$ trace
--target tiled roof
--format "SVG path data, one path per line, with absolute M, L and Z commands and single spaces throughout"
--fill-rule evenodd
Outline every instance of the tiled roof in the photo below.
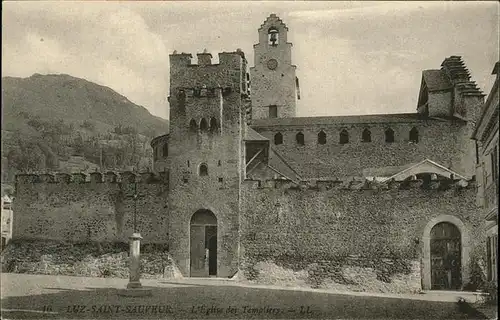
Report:
M 451 89 L 452 85 L 445 73 L 441 70 L 424 70 L 422 74 L 426 85 L 429 91 L 435 91 Z
M 263 136 L 251 128 L 247 126 L 244 138 L 245 141 L 269 141 L 269 139 Z
M 384 123 L 397 122 L 410 122 L 426 120 L 433 120 L 417 113 L 403 113 L 401 114 L 386 114 L 364 115 L 342 116 L 318 117 L 303 117 L 285 118 L 263 119 L 253 119 L 251 123 L 251 127 L 278 126 L 297 126 L 312 125 L 359 124 Z

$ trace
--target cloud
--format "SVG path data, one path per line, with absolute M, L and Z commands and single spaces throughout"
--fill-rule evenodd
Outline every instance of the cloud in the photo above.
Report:
M 373 113 L 414 112 L 422 70 L 438 68 L 445 57 L 452 55 L 462 55 L 474 78 L 485 91 L 489 91 L 493 82 L 490 73 L 493 65 L 498 59 L 498 3 L 474 2 L 262 2 L 211 2 L 4 2 L 3 7 L 2 75 L 29 76 L 34 73 L 66 73 L 108 86 L 135 102 L 146 107 L 154 114 L 168 117 L 168 105 L 165 100 L 169 90 L 169 54 L 174 50 L 195 53 L 207 49 L 217 62 L 217 52 L 242 49 L 253 66 L 253 44 L 257 42 L 257 29 L 271 12 L 278 14 L 289 27 L 289 41 L 293 42 L 292 57 L 300 79 L 302 98 L 298 104 L 300 116 Z

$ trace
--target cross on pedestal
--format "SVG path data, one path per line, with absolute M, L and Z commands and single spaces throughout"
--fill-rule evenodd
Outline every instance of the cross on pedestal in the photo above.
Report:
M 126 198 L 132 198 L 134 201 L 134 207 L 133 226 L 133 232 L 134 234 L 137 233 L 137 217 L 136 219 L 137 213 L 137 200 L 146 196 L 138 193 L 137 190 L 137 182 L 135 182 L 134 185 L 134 193 L 131 195 L 126 196 Z

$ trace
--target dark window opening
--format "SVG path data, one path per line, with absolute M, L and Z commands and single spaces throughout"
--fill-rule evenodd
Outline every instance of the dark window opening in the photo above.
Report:
M 369 129 L 364 129 L 362 133 L 362 142 L 371 142 L 371 133 Z
M 210 121 L 210 131 L 212 132 L 216 132 L 218 128 L 217 121 L 216 119 L 212 117 Z
M 324 131 L 320 131 L 318 134 L 318 144 L 320 144 L 322 145 L 326 144 L 327 139 L 326 137 L 326 133 Z
M 279 31 L 275 28 L 270 28 L 268 31 L 268 44 L 274 46 L 278 45 L 279 43 Z
M 340 133 L 339 139 L 339 143 L 342 144 L 347 144 L 349 141 L 349 135 L 347 131 L 348 130 L 343 129 Z
M 221 160 L 218 160 L 218 165 L 220 168 L 221 164 Z
M 153 150 L 153 160 L 156 161 L 158 160 L 158 149 L 156 146 Z
M 280 133 L 276 133 L 274 137 L 274 144 L 277 145 L 283 144 L 283 135 Z
M 219 183 L 223 183 L 223 178 L 221 177 L 218 178 Z
M 302 132 L 298 132 L 300 133 L 297 133 L 296 137 L 296 141 L 298 145 L 303 145 L 305 144 L 304 135 Z
M 199 175 L 202 176 L 208 176 L 208 168 L 206 164 L 201 164 L 199 168 Z
M 187 167 L 190 167 L 190 162 L 191 161 L 187 160 Z
M 168 157 L 168 143 L 166 143 L 163 145 L 162 156 L 165 157 L 163 158 Z
M 419 141 L 419 135 L 418 130 L 414 127 L 410 130 L 409 137 L 409 141 L 414 143 L 418 143 Z
M 191 132 L 197 132 L 198 127 L 195 120 L 193 119 L 191 119 L 189 126 Z
M 184 177 L 183 180 L 184 183 L 188 183 L 188 178 Z
M 273 105 L 274 106 L 269 106 L 269 118 L 277 118 L 278 114 L 277 116 L 277 106 Z
M 200 130 L 203 131 L 207 131 L 208 127 L 208 124 L 205 118 L 202 118 L 201 122 L 200 120 Z
M 390 128 L 388 128 L 385 132 L 385 141 L 388 143 L 393 143 L 394 141 L 394 131 Z

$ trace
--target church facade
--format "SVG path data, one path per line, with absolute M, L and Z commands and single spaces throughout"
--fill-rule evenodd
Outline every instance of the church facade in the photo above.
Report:
M 258 42 L 254 47 L 254 66 L 250 68 L 242 50 L 219 53 L 219 63 L 213 65 L 211 53 L 198 53 L 196 65 L 191 54 L 174 52 L 170 57 L 170 133 L 153 139 L 155 179 L 153 173 L 93 174 L 88 182 L 85 176 L 18 176 L 14 237 L 68 239 L 75 241 L 88 235 L 82 221 L 100 220 L 97 224 L 83 223 L 93 230 L 92 237 L 98 240 L 125 239 L 131 230 L 131 200 L 125 196 L 133 184 L 145 194 L 136 209 L 140 223 L 137 227 L 146 241 L 168 243 L 170 255 L 183 276 L 202 277 L 232 277 L 236 275 L 251 279 L 261 279 L 271 275 L 263 265 L 288 270 L 311 285 L 320 286 L 330 282 L 361 288 L 371 281 L 379 290 L 403 292 L 433 289 L 459 290 L 474 285 L 473 269 L 484 259 L 484 229 L 476 199 L 476 143 L 470 139 L 484 96 L 471 79 L 463 60 L 457 56 L 446 57 L 439 69 L 422 71 L 418 103 L 415 113 L 320 117 L 296 117 L 296 103 L 300 96 L 299 83 L 292 60 L 292 44 L 287 41 L 288 28 L 280 18 L 272 13 L 258 29 Z M 73 201 L 92 202 L 91 214 L 78 213 L 78 224 L 70 217 L 53 214 L 45 203 L 66 207 L 73 196 Z M 74 196 L 83 187 L 85 196 Z M 55 219 L 59 229 L 51 229 Z M 64 190 L 55 185 L 66 184 Z

